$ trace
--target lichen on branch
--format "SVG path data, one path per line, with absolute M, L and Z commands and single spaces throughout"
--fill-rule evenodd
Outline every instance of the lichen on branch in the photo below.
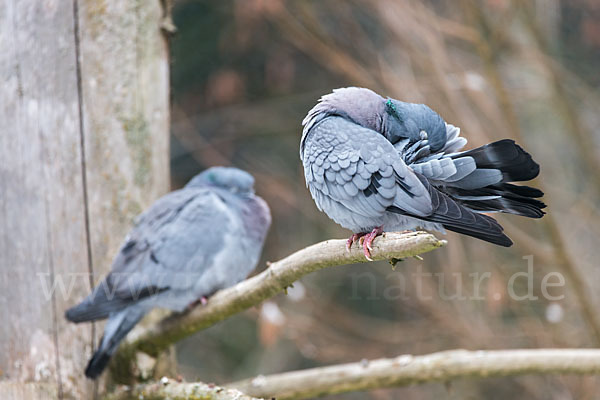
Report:
M 137 400 L 141 399 L 148 400 L 176 399 L 187 400 L 262 400 L 260 399 L 246 395 L 238 390 L 219 387 L 215 385 L 198 382 L 192 383 L 181 383 L 168 378 L 163 378 L 158 382 L 150 383 L 138 385 L 133 388 L 127 387 L 122 387 L 104 398 L 107 400 Z

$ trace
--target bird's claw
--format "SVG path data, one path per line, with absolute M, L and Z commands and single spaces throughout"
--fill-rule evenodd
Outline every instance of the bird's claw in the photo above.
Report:
M 352 244 L 358 240 L 359 240 L 359 244 L 362 245 L 362 241 L 364 237 L 364 236 L 368 234 L 367 232 L 362 232 L 364 233 L 355 233 L 351 235 L 348 239 L 346 243 L 346 251 L 350 251 Z
M 369 232 L 354 233 L 346 242 L 346 247 L 347 251 L 350 251 L 352 244 L 358 240 L 359 244 L 363 249 L 363 253 L 368 261 L 373 261 L 370 253 L 373 249 L 372 247 L 372 243 L 375 238 L 383 233 L 383 227 L 378 227 Z
M 365 256 L 368 261 L 373 261 L 372 257 L 371 259 L 372 243 L 375 238 L 383 233 L 383 227 L 377 227 L 361 238 L 363 248 L 363 252 Z
M 208 298 L 205 296 L 201 296 L 201 297 L 189 304 L 188 305 L 186 308 L 186 312 L 188 312 L 192 310 L 194 308 L 199 305 L 205 306 L 208 302 Z

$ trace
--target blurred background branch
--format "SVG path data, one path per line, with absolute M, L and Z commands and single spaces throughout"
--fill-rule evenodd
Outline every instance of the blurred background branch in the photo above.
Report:
M 323 367 L 266 376 L 258 376 L 253 378 L 225 385 L 259 397 L 283 399 L 304 399 L 339 393 L 434 382 L 445 382 L 459 378 L 487 378 L 497 376 L 558 373 L 565 374 L 597 374 L 600 370 L 600 349 L 586 350 L 562 349 L 537 349 L 529 350 L 472 351 L 453 350 L 420 356 L 404 355 L 390 359 L 364 360 L 360 362 Z

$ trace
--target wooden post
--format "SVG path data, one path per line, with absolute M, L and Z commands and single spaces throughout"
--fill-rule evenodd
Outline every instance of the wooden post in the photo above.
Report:
M 168 152 L 168 48 L 161 29 L 164 13 L 161 0 L 108 2 L 93 0 L 55 1 L 21 0 L 0 0 L 0 322 L 0 399 L 92 398 L 94 394 L 94 385 L 82 375 L 100 331 L 89 324 L 75 325 L 64 320 L 64 310 L 82 299 L 109 269 L 111 260 L 129 228 L 134 217 L 168 189 L 169 175 Z

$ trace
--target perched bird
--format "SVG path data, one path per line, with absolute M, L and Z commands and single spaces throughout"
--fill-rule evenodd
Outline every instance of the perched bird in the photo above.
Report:
M 256 267 L 271 220 L 268 204 L 254 193 L 254 177 L 237 168 L 213 167 L 195 176 L 184 188 L 170 193 L 161 198 L 139 217 L 136 225 L 126 238 L 113 263 L 111 272 L 81 303 L 66 311 L 66 318 L 74 323 L 108 318 L 100 345 L 85 370 L 85 375 L 93 379 L 100 375 L 121 341 L 143 316 L 156 306 L 179 312 L 200 301 L 204 302 L 206 298 L 218 290 L 231 286 L 244 279 Z
M 420 228 L 445 232 L 443 228 L 507 247 L 513 244 L 497 221 L 484 213 L 502 212 L 534 218 L 543 217 L 545 204 L 537 199 L 544 194 L 538 189 L 508 183 L 531 180 L 539 174 L 539 168 L 530 155 L 512 140 L 505 139 L 470 150 L 460 151 L 467 142 L 460 134 L 459 128 L 445 122 L 439 115 L 426 105 L 409 103 L 381 96 L 366 88 L 349 87 L 338 89 L 322 97 L 316 106 L 311 109 L 303 121 L 304 128 L 300 146 L 300 157 L 303 163 L 306 183 L 318 208 L 336 222 L 354 233 L 347 242 L 347 249 L 360 237 L 365 255 L 369 260 L 372 240 L 385 229 L 389 231 L 400 231 Z

